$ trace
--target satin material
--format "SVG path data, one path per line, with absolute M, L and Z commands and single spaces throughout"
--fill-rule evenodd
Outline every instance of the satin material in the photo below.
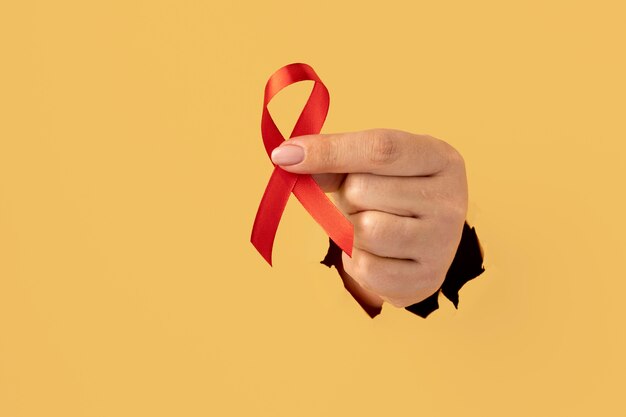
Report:
M 353 226 L 349 221 L 333 204 L 309 174 L 296 174 L 288 172 L 273 163 L 274 169 L 260 203 L 255 219 L 251 235 L 251 242 L 267 262 L 272 266 L 272 250 L 276 232 L 290 194 L 293 193 L 300 202 L 326 233 L 345 253 L 351 256 L 353 243 Z M 295 63 L 282 67 L 270 76 L 265 88 L 261 126 L 262 137 L 266 151 L 271 160 L 271 152 L 285 140 L 272 118 L 267 107 L 272 98 L 285 87 L 301 81 L 314 81 L 314 87 L 295 125 L 290 137 L 319 133 L 327 115 L 329 106 L 329 92 L 312 68 L 307 64 Z

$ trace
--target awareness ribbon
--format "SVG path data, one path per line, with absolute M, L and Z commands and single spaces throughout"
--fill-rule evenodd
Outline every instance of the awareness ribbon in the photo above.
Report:
M 310 174 L 289 173 L 273 163 L 274 169 L 260 203 L 255 219 L 251 236 L 251 242 L 268 263 L 272 266 L 272 249 L 277 228 L 289 197 L 292 192 L 304 207 L 329 236 L 347 255 L 351 257 L 353 242 L 353 226 L 329 199 Z M 285 87 L 301 81 L 314 81 L 313 89 L 295 125 L 290 137 L 312 134 L 319 134 L 328 112 L 329 104 L 329 92 L 311 66 L 303 63 L 292 63 L 281 68 L 271 75 L 265 87 L 261 129 L 264 146 L 271 161 L 271 152 L 285 140 L 272 118 L 267 107 L 272 98 Z

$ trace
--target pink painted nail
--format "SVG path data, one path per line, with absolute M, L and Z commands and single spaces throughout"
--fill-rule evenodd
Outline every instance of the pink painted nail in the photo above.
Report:
M 276 148 L 272 151 L 271 158 L 274 163 L 278 165 L 285 166 L 297 164 L 304 160 L 304 150 L 302 147 L 295 145 L 284 145 Z

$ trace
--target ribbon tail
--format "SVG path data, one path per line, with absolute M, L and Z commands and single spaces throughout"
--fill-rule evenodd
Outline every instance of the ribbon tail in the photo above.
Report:
M 267 262 L 272 266 L 272 249 L 280 219 L 285 209 L 287 202 L 297 180 L 297 176 L 282 169 L 276 167 L 273 172 L 267 185 L 265 191 L 258 208 L 251 235 L 251 242 Z
M 347 255 L 351 257 L 352 253 L 354 229 L 352 224 L 330 200 L 310 175 L 306 174 L 300 174 L 293 189 L 294 194 L 309 213 L 324 230 L 328 235 Z

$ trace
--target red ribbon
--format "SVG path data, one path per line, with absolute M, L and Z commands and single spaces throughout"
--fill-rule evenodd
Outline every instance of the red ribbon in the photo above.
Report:
M 322 227 L 331 239 L 347 254 L 351 257 L 353 241 L 353 226 L 349 221 L 333 204 L 309 174 L 297 174 L 288 172 L 274 164 L 274 169 L 259 206 L 254 223 L 251 236 L 251 242 L 271 266 L 272 248 L 279 222 L 289 197 L 292 192 L 309 213 Z M 314 87 L 295 125 L 290 137 L 320 133 L 329 108 L 329 92 L 312 68 L 308 64 L 294 63 L 281 68 L 271 75 L 265 88 L 261 128 L 264 146 L 271 161 L 271 152 L 285 140 L 272 118 L 267 108 L 268 104 L 275 95 L 284 88 L 297 82 L 310 80 L 314 82 Z

